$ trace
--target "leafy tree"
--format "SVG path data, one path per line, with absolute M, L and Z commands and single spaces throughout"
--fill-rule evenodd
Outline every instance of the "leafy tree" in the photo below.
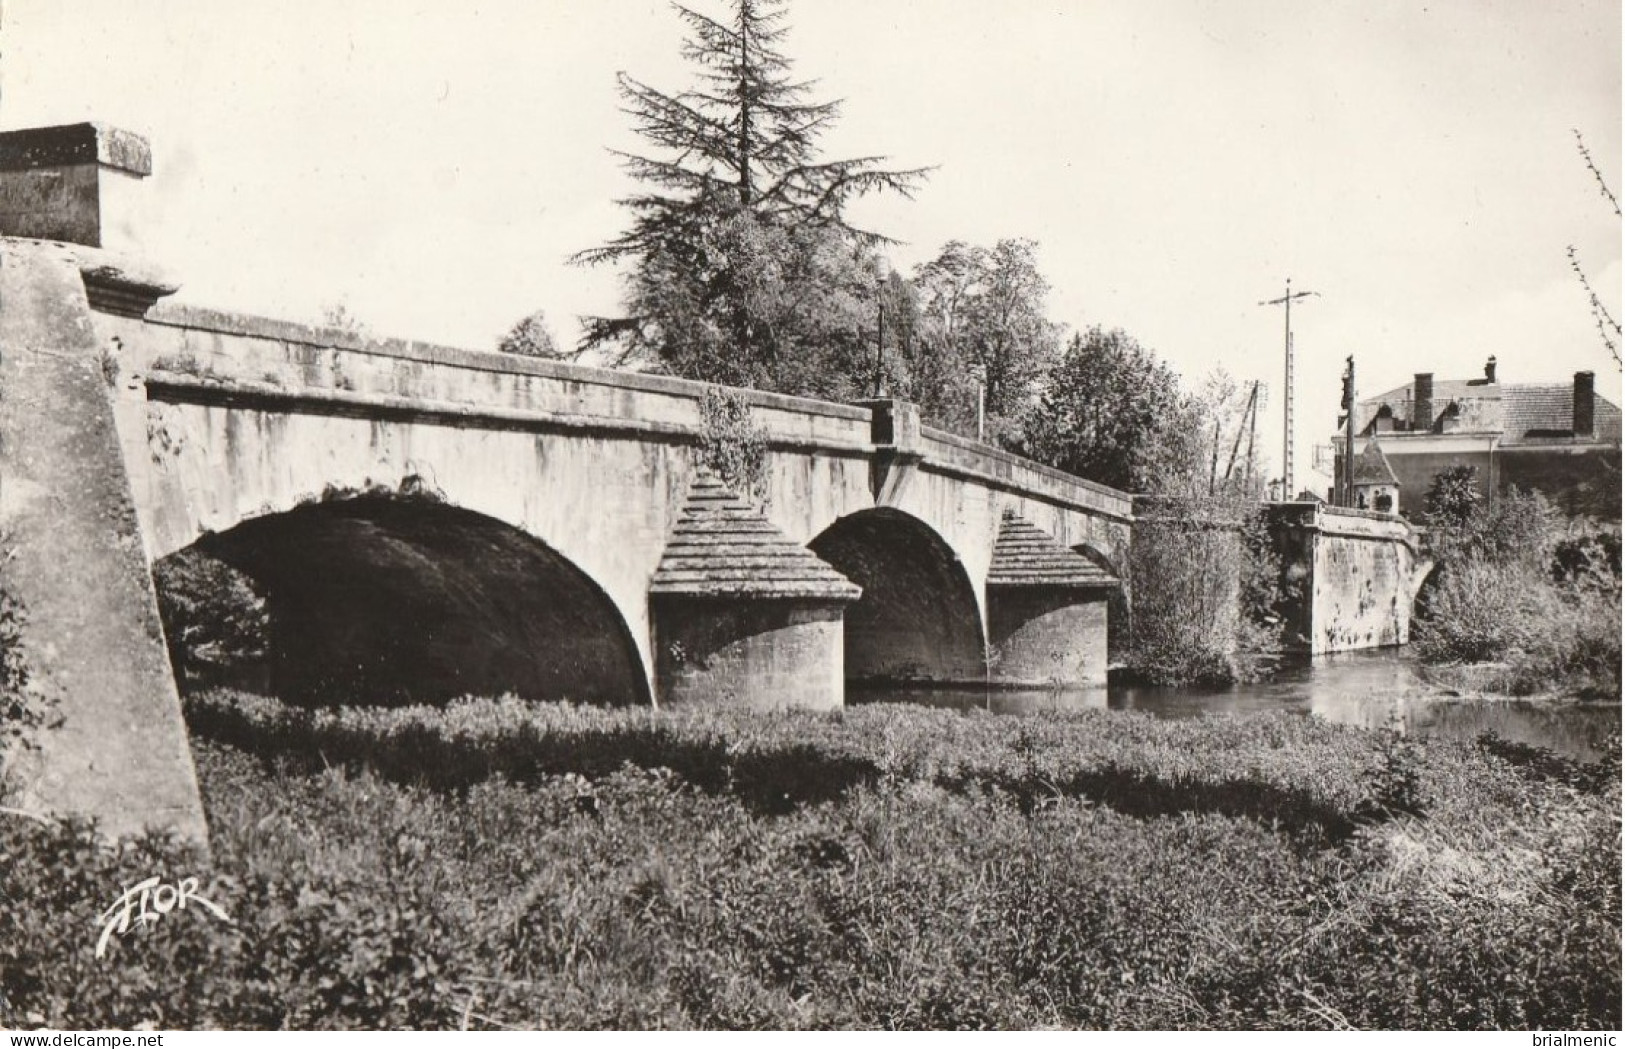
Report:
M 1051 373 L 1038 408 L 1027 427 L 1022 449 L 1029 456 L 1071 473 L 1129 491 L 1163 491 L 1169 474 L 1190 475 L 1198 454 L 1191 429 L 1199 423 L 1199 414 L 1180 392 L 1176 374 L 1121 329 L 1106 330 L 1097 326 L 1072 338 L 1060 362 Z
M 838 116 L 839 103 L 810 101 L 812 84 L 792 78 L 790 60 L 778 49 L 786 33 L 780 0 L 731 0 L 726 19 L 675 5 L 690 33 L 681 53 L 698 69 L 697 86 L 673 95 L 621 73 L 618 86 L 635 131 L 652 147 L 650 155 L 616 151 L 642 190 L 621 201 L 633 217 L 629 228 L 609 243 L 574 255 L 576 264 L 632 263 L 622 317 L 587 317 L 582 346 L 615 348 L 614 362 L 652 365 L 680 375 L 720 382 L 746 381 L 792 392 L 827 392 L 825 388 L 860 385 L 853 358 L 862 338 L 858 315 L 870 317 L 877 283 L 866 255 L 886 239 L 848 224 L 842 210 L 854 198 L 880 190 L 912 195 L 925 171 L 885 169 L 877 156 L 825 162 L 817 142 Z
M 1438 526 L 1457 527 L 1464 525 L 1475 513 L 1482 498 L 1479 488 L 1477 468 L 1471 465 L 1459 464 L 1447 468 L 1434 476 L 1425 497 L 1425 513 L 1428 523 Z
M 690 243 L 666 245 L 646 256 L 628 278 L 625 306 L 648 321 L 628 333 L 619 362 L 642 361 L 677 375 L 725 385 L 747 386 L 839 400 L 865 393 L 872 381 L 878 278 L 873 261 L 860 246 L 831 227 L 814 225 L 793 227 L 762 220 L 743 208 L 695 230 Z M 735 323 L 744 317 L 746 348 L 737 349 Z
M 579 356 L 581 351 L 563 351 L 559 349 L 544 311 L 538 310 L 519 320 L 499 341 L 498 348 L 500 352 L 552 360 L 571 360 Z
M 1193 393 L 1181 393 L 1161 408 L 1154 429 L 1148 434 L 1143 492 L 1211 503 L 1213 511 L 1231 513 L 1245 512 L 1262 499 L 1264 485 L 1257 466 L 1257 448 L 1247 448 L 1247 392 L 1221 367 L 1208 374 Z
M 977 390 L 982 387 L 988 437 L 1004 443 L 1019 443 L 1022 422 L 1030 411 L 1042 379 L 1059 355 L 1062 327 L 1045 317 L 1044 300 L 1050 287 L 1037 268 L 1035 241 L 1013 238 L 1001 240 L 991 249 L 952 241 L 934 259 L 918 268 L 914 281 L 918 296 L 919 325 L 910 357 L 914 396 L 928 416 L 943 419 L 950 428 L 974 433 Z

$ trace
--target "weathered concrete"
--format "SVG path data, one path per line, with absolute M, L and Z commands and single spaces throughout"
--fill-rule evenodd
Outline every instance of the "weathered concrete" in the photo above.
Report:
M 114 418 L 109 379 L 81 274 L 85 254 L 59 245 L 8 240 L 0 243 L 0 527 L 11 555 L 4 569 L 5 584 L 28 611 L 25 653 L 32 672 L 59 706 L 60 723 L 38 734 L 39 748 L 14 768 L 23 805 L 29 809 L 94 816 L 112 835 L 138 831 L 150 823 L 203 841 L 206 833 L 195 778 Z
M 1289 630 L 1303 650 L 1312 654 L 1408 644 L 1413 600 L 1421 576 L 1429 567 L 1420 556 L 1414 531 L 1396 516 L 1308 503 L 1282 503 L 1269 508 L 1272 535 L 1283 563 L 1283 574 L 1300 598 L 1289 617 Z
M 1048 587 L 998 589 L 991 592 L 989 639 L 995 655 L 990 669 L 990 684 L 1001 687 L 1105 687 L 1108 673 L 1107 592 Z
M 135 182 L 151 173 L 151 154 L 146 141 L 139 136 L 97 123 L 80 124 L 13 131 L 0 135 L 0 232 L 7 236 L 59 241 L 123 251 L 139 251 L 138 229 L 141 204 Z
M 735 706 L 761 710 L 793 708 L 823 710 L 840 708 L 844 703 L 843 622 L 844 602 L 785 599 L 742 602 L 716 598 L 655 596 L 652 601 L 654 608 L 655 669 L 661 705 L 672 707 Z
M 1061 545 L 1053 538 L 1007 510 L 1001 526 L 988 579 L 990 662 L 989 683 L 1002 686 L 1097 687 L 1107 685 L 1108 597 L 1120 587 L 1118 580 L 1091 560 Z

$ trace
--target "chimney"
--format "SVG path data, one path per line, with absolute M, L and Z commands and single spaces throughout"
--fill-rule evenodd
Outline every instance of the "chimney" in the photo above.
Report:
M 1487 360 L 1485 367 L 1485 377 L 1486 383 L 1493 384 L 1497 382 L 1496 373 L 1497 358 L 1492 354 Z
M 1594 382 L 1594 373 L 1590 371 L 1581 371 L 1574 374 L 1573 389 L 1573 432 L 1576 437 L 1590 438 L 1594 436 L 1594 413 L 1595 405 Z
M 140 195 L 135 185 L 151 173 L 151 152 L 144 138 L 97 122 L 0 132 L 0 236 L 65 242 L 140 254 L 135 232 Z
M 1433 373 L 1416 373 L 1414 377 L 1414 400 L 1412 429 L 1421 432 L 1431 432 L 1434 420 L 1433 407 Z

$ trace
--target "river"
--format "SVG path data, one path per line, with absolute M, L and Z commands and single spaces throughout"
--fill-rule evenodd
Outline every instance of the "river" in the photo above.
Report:
M 1473 739 L 1486 732 L 1590 762 L 1601 757 L 1604 738 L 1621 726 L 1620 704 L 1456 698 L 1421 681 L 1406 650 L 1386 649 L 1326 656 L 1283 667 L 1267 681 L 1219 689 L 1125 686 L 1073 691 L 986 691 L 970 689 L 883 688 L 849 695 L 848 702 L 912 702 L 959 709 L 986 708 L 996 713 L 1019 714 L 1058 709 L 1099 709 L 1144 711 L 1158 717 L 1177 718 L 1283 710 L 1373 729 L 1397 723 L 1406 733 Z

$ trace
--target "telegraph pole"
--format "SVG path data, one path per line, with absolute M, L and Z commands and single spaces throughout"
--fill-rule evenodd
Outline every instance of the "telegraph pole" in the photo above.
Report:
M 1286 291 L 1283 297 L 1258 303 L 1267 306 L 1283 305 L 1285 309 L 1285 343 L 1283 473 L 1282 501 L 1290 501 L 1294 498 L 1293 468 L 1294 355 L 1293 336 L 1291 325 L 1291 305 L 1293 300 L 1320 294 L 1313 291 L 1293 292 L 1289 277 L 1286 282 Z
M 1244 467 L 1244 471 L 1250 471 L 1250 464 L 1253 452 L 1251 431 L 1255 425 L 1257 404 L 1260 382 L 1255 380 L 1228 460 L 1225 478 L 1227 482 L 1231 479 L 1238 455 L 1244 431 L 1247 432 L 1249 449 L 1248 460 Z
M 1343 388 L 1343 406 L 1346 412 L 1345 425 L 1345 436 L 1342 505 L 1346 507 L 1353 507 L 1355 500 L 1353 476 L 1355 464 L 1354 442 L 1356 429 L 1355 418 L 1356 395 L 1354 358 L 1351 354 L 1346 360 L 1346 369 Z

